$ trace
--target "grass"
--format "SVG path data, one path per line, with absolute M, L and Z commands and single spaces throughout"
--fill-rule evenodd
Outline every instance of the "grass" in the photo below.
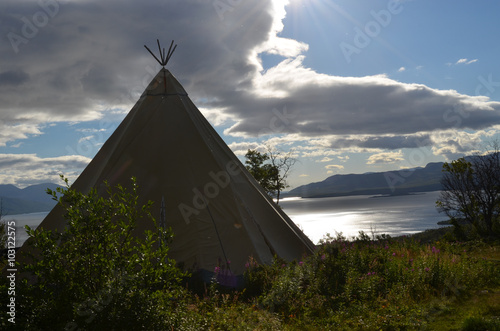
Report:
M 455 300 L 443 301 L 445 300 L 438 301 L 431 305 L 428 328 L 430 330 L 500 330 L 500 287 L 493 289 L 477 291 L 472 293 L 466 298 Z M 484 325 L 491 325 L 485 328 Z
M 500 243 L 478 241 L 461 243 L 445 241 L 440 232 L 424 236 L 437 238 L 423 242 L 417 237 L 388 238 L 383 236 L 373 241 L 364 233 L 350 241 L 340 235 L 335 238 L 327 237 L 313 256 L 306 257 L 301 261 L 289 263 L 278 259 L 272 266 L 258 265 L 253 261 L 249 261 L 244 290 L 224 292 L 214 283 L 204 296 L 191 304 L 197 314 L 216 318 L 207 325 L 209 329 L 318 330 L 500 330 L 500 292 L 499 253 Z

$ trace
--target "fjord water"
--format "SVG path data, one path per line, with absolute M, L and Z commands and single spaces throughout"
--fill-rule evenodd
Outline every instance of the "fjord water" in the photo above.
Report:
M 15 229 L 16 227 L 15 235 L 15 239 L 16 247 L 20 247 L 28 237 L 28 236 L 25 230 L 25 226 L 27 225 L 31 228 L 35 228 L 38 226 L 48 213 L 49 212 L 37 212 L 39 213 L 34 213 L 14 215 L 4 215 L 2 218 L 2 222 L 15 221 Z
M 356 235 L 361 230 L 371 236 L 372 232 L 376 234 L 388 234 L 392 236 L 405 235 L 421 232 L 427 229 L 438 228 L 437 222 L 448 219 L 436 210 L 435 203 L 439 196 L 439 191 L 396 196 L 377 196 L 367 195 L 320 198 L 286 198 L 280 202 L 281 207 L 315 244 L 328 233 L 333 236 L 341 232 L 349 238 Z
M 416 194 L 397 196 L 374 196 L 368 195 L 321 198 L 286 198 L 280 201 L 280 206 L 315 244 L 329 232 L 333 237 L 338 232 L 342 232 L 346 237 L 356 236 L 361 229 L 371 236 L 372 230 L 377 234 L 385 233 L 393 236 L 411 234 L 440 226 L 436 222 L 448 219 L 444 215 L 438 213 L 435 207 L 435 202 L 439 196 L 439 192 L 428 192 Z M 49 212 L 38 213 L 4 216 L 3 221 L 16 220 L 16 246 L 20 246 L 28 238 L 24 228 L 24 224 L 35 228 Z

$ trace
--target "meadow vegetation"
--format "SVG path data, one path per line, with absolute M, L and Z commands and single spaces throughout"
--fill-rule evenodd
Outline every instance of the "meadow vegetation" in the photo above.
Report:
M 451 230 L 445 233 L 428 231 L 418 236 L 392 238 L 385 235 L 368 235 L 362 232 L 355 238 L 346 238 L 341 234 L 325 237 L 312 255 L 305 256 L 299 261 L 286 261 L 276 258 L 271 265 L 262 265 L 250 258 L 247 263 L 242 289 L 229 289 L 218 283 L 220 269 L 216 270 L 212 281 L 200 290 L 187 286 L 189 275 L 178 269 L 173 261 L 168 259 L 168 243 L 172 235 L 171 231 L 159 228 L 147 233 L 142 243 L 130 234 L 139 218 L 151 219 L 148 206 L 137 206 L 136 191 L 128 192 L 120 187 L 113 191 L 109 190 L 107 199 L 101 198 L 93 191 L 86 195 L 67 190 L 61 191 L 65 200 L 53 194 L 65 207 L 69 227 L 65 234 L 47 231 L 29 231 L 36 253 L 21 268 L 30 275 L 17 286 L 18 318 L 13 326 L 2 313 L 0 328 L 14 330 L 302 330 L 500 330 L 500 244 L 497 239 L 457 241 Z M 6 277 L 1 277 L 2 306 L 6 307 Z

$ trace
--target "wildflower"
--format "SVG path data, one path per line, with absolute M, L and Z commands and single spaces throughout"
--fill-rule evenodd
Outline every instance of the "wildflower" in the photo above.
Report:
M 215 274 L 216 273 L 219 273 L 220 271 L 220 267 L 218 266 L 217 265 L 214 269 Z
M 299 264 L 301 267 L 303 265 L 303 261 L 300 261 Z
M 321 256 L 321 260 L 325 260 L 326 257 L 325 254 L 322 254 Z
M 286 264 L 282 264 L 281 267 L 284 268 L 286 267 Z
M 427 272 L 430 270 L 427 266 L 425 269 L 426 273 Z
M 397 253 L 393 252 L 392 256 L 396 256 L 396 254 Z
M 246 264 L 245 262 L 245 267 L 248 269 L 250 266 L 249 262 L 247 262 Z

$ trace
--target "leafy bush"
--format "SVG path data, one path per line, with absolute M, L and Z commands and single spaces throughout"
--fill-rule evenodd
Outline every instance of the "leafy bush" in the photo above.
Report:
M 33 330 L 56 329 L 74 330 L 79 329 L 105 330 L 140 329 L 146 326 L 155 328 L 164 324 L 161 316 L 185 294 L 179 283 L 185 275 L 168 256 L 168 243 L 172 237 L 171 230 L 159 227 L 150 212 L 151 202 L 143 206 L 138 205 L 137 186 L 133 178 L 131 193 L 119 185 L 113 190 L 107 185 L 107 197 L 100 196 L 94 188 L 87 195 L 68 188 L 47 191 L 64 209 L 64 218 L 68 221 L 64 231 L 51 231 L 42 228 L 35 230 L 26 227 L 30 237 L 27 261 L 21 268 L 29 274 L 19 286 L 20 302 L 17 327 Z M 138 222 L 154 222 L 154 230 L 136 234 Z
M 498 237 L 500 233 L 500 154 L 498 141 L 492 145 L 494 151 L 485 155 L 475 155 L 471 157 L 463 158 L 443 164 L 443 177 L 441 181 L 443 189 L 436 204 L 439 210 L 448 216 L 455 230 L 455 235 L 459 240 L 480 237 Z

